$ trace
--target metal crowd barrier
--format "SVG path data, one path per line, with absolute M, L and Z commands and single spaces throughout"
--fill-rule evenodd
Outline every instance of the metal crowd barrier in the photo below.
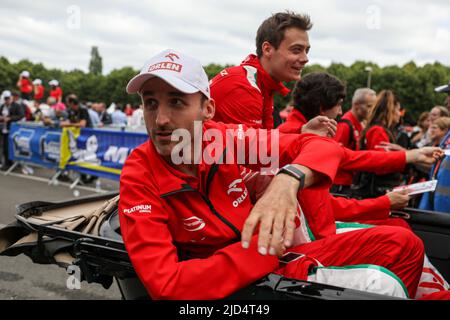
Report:
M 114 180 L 119 180 L 122 167 L 126 159 L 133 149 L 148 140 L 148 136 L 144 126 L 134 127 L 110 126 L 99 128 L 58 128 L 45 126 L 41 123 L 29 122 L 16 122 L 11 125 L 9 136 L 9 159 L 13 161 L 13 165 L 4 174 L 9 175 L 19 165 L 31 165 L 55 170 L 55 173 L 48 183 L 52 184 L 65 171 L 69 171 Z M 71 189 L 80 182 L 76 181 L 71 185 Z

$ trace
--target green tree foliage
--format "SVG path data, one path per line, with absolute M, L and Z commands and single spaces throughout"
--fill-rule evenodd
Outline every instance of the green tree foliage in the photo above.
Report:
M 349 66 L 338 63 L 332 63 L 328 68 L 320 65 L 309 65 L 303 70 L 303 75 L 313 72 L 327 72 L 340 78 L 347 85 L 347 96 L 344 103 L 344 110 L 350 109 L 352 93 L 358 88 L 367 86 L 368 73 L 364 70 L 368 66 L 372 66 L 372 88 L 378 92 L 384 89 L 392 89 L 400 100 L 402 105 L 413 119 L 417 119 L 419 114 L 430 109 L 435 105 L 442 105 L 446 97 L 442 94 L 434 92 L 434 88 L 450 82 L 450 67 L 439 63 L 427 64 L 421 67 L 417 66 L 413 61 L 401 66 L 392 66 L 380 67 L 374 63 L 362 61 L 357 61 Z M 129 67 L 112 70 L 108 75 L 91 72 L 87 73 L 80 70 L 64 71 L 56 69 L 48 69 L 40 63 L 35 64 L 27 60 L 22 60 L 16 63 L 10 63 L 6 57 L 0 57 L 0 90 L 15 89 L 17 80 L 21 71 L 28 70 L 31 74 L 32 79 L 40 78 L 43 82 L 48 96 L 49 90 L 48 81 L 52 79 L 58 79 L 65 95 L 72 93 L 77 94 L 82 101 L 101 101 L 109 104 L 113 102 L 125 104 L 130 103 L 139 103 L 139 97 L 135 95 L 128 95 L 125 90 L 126 84 L 139 71 Z M 210 64 L 204 67 L 210 80 L 229 65 Z M 275 106 L 281 110 L 290 100 L 290 95 L 283 97 L 275 95 Z M 296 83 L 285 83 L 288 88 L 292 89 Z
M 227 65 L 223 66 L 218 64 L 210 64 L 206 66 L 204 66 L 205 70 L 206 73 L 209 79 L 211 79 L 215 76 L 221 71 L 226 68 L 233 66 L 231 65 Z
M 91 57 L 89 65 L 89 72 L 92 74 L 97 75 L 101 75 L 102 73 L 102 59 L 99 53 L 98 48 L 99 47 L 93 46 L 91 50 Z
M 368 72 L 364 70 L 368 66 L 372 67 L 371 80 L 371 88 L 378 92 L 384 89 L 388 89 L 392 90 L 400 100 L 402 107 L 406 108 L 410 118 L 417 119 L 421 112 L 428 111 L 435 105 L 442 105 L 446 97 L 443 94 L 434 92 L 435 87 L 448 83 L 450 80 L 450 67 L 441 64 L 437 62 L 419 67 L 413 62 L 409 62 L 403 66 L 391 66 L 381 67 L 371 62 L 357 61 L 349 66 L 338 63 L 332 63 L 328 68 L 318 65 L 312 65 L 308 66 L 304 69 L 303 76 L 312 72 L 327 72 L 339 78 L 346 84 L 347 90 L 347 96 L 344 102 L 343 110 L 348 110 L 351 106 L 351 99 L 354 91 L 358 88 L 367 86 Z M 275 99 L 275 103 L 279 105 L 286 105 L 289 101 L 290 97 L 279 97 Z M 296 84 L 288 82 L 287 86 L 291 88 Z
M 110 102 L 117 102 L 125 104 L 128 103 L 134 104 L 139 103 L 139 96 L 135 94 L 134 95 L 130 95 L 126 93 L 126 86 L 130 79 L 136 75 L 139 71 L 134 70 L 130 67 L 126 67 L 114 70 L 109 74 L 105 77 L 100 90 L 104 95 L 108 95 Z

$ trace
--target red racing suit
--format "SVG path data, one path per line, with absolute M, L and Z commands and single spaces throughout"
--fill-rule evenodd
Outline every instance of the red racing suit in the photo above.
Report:
M 49 95 L 50 97 L 54 97 L 59 103 L 62 98 L 63 94 L 63 92 L 62 90 L 59 86 L 54 89 L 51 89 Z
M 236 158 L 234 164 L 199 163 L 197 177 L 187 175 L 170 166 L 158 154 L 152 142 L 148 141 L 135 149 L 127 159 L 121 175 L 119 211 L 121 230 L 125 245 L 137 274 L 153 299 L 213 299 L 225 297 L 271 272 L 284 272 L 275 256 L 261 256 L 256 250 L 257 236 L 253 237 L 249 249 L 243 249 L 239 241 L 244 222 L 252 208 L 247 189 L 242 180 Z M 423 262 L 423 244 L 407 229 L 392 227 L 380 227 L 344 234 L 336 235 L 334 218 L 319 206 L 320 212 L 309 222 L 317 240 L 292 249 L 308 254 L 326 264 L 340 265 L 354 262 L 376 264 L 387 268 L 401 278 L 413 297 L 419 280 Z M 362 152 L 356 153 L 341 147 L 333 140 L 310 134 L 297 135 L 279 135 L 279 166 L 291 163 L 303 165 L 323 175 L 322 182 L 308 190 L 328 190 L 339 165 L 344 168 L 370 170 L 374 163 L 394 163 L 399 167 L 406 165 L 404 152 L 392 153 L 387 156 L 377 152 Z M 313 264 L 308 259 L 288 264 L 287 274 L 302 278 Z M 226 128 L 236 129 L 238 125 L 226 125 L 209 121 L 204 123 L 204 129 L 217 129 L 226 137 Z M 259 132 L 254 138 L 245 138 L 246 151 L 251 144 L 264 140 Z M 257 171 L 262 165 L 261 159 L 257 158 L 257 162 L 247 167 Z M 212 142 L 204 141 L 202 147 L 207 148 Z M 312 210 L 307 216 L 315 216 Z M 270 134 L 266 142 L 269 147 Z M 232 150 L 225 149 L 224 155 Z M 246 153 L 247 164 L 250 155 Z M 315 200 L 318 204 L 322 199 Z M 330 204 L 322 203 L 325 207 Z
M 365 137 L 365 149 L 368 150 L 387 151 L 383 148 L 378 148 L 378 146 L 382 143 L 380 142 L 385 142 L 389 143 L 390 142 L 395 143 L 395 141 L 392 141 L 389 136 L 385 129 L 382 127 L 377 125 L 373 125 L 369 130 L 367 130 Z
M 360 149 L 360 139 L 363 128 L 361 124 L 358 120 L 353 114 L 350 110 L 343 115 L 341 119 L 348 120 L 351 124 L 353 128 L 353 132 L 350 132 L 350 126 L 344 122 L 339 122 L 337 127 L 337 131 L 335 136 L 335 140 L 342 144 L 343 146 L 351 149 L 356 151 Z M 350 137 L 353 136 L 353 139 Z M 353 143 L 350 141 L 353 140 Z
M 277 82 L 264 70 L 256 56 L 251 54 L 238 66 L 228 68 L 223 70 L 210 81 L 211 96 L 215 101 L 216 108 L 213 120 L 219 122 L 239 124 L 243 124 L 249 127 L 258 128 L 272 129 L 274 125 L 273 114 L 273 98 L 275 91 L 285 96 L 290 92 L 281 82 Z
M 44 93 L 45 89 L 43 85 L 37 85 L 36 87 L 36 91 L 34 96 L 34 100 L 39 101 L 44 98 Z
M 309 122 L 299 110 L 294 108 L 288 117 L 287 121 L 278 127 L 279 131 L 283 133 L 296 133 L 300 134 L 302 126 Z M 339 170 L 332 184 L 343 185 L 348 186 L 352 184 L 353 174 L 351 171 L 345 170 L 343 168 L 339 168 Z M 340 142 L 345 140 L 347 142 L 342 143 L 343 147 L 348 147 L 348 138 L 349 136 L 344 133 L 347 132 L 348 134 L 348 125 L 339 122 L 338 127 L 338 131 L 335 137 L 336 141 Z M 355 126 L 356 118 L 349 112 L 345 113 L 346 119 L 351 120 L 353 124 L 355 129 L 362 130 L 361 123 L 359 126 Z M 357 147 L 355 151 L 359 150 L 359 142 Z M 357 136 L 359 141 L 359 133 Z M 344 130 L 347 128 L 347 131 Z M 355 136 L 356 139 L 356 133 Z
M 319 190 L 312 188 L 307 188 L 299 194 L 299 201 L 304 212 L 307 216 L 311 212 L 326 212 L 319 215 L 323 217 L 334 216 L 335 221 L 348 222 L 356 222 L 364 224 L 400 226 L 411 230 L 407 222 L 399 218 L 390 218 L 390 201 L 387 195 L 381 196 L 377 198 L 360 200 L 356 199 L 332 196 L 327 190 Z M 264 193 L 273 177 L 268 175 L 263 175 L 244 168 L 241 171 L 241 175 L 249 192 L 252 203 L 255 203 Z M 331 226 L 331 222 L 326 224 Z M 314 217 L 309 218 L 314 220 Z M 296 221 L 297 225 L 300 222 Z
M 286 121 L 278 127 L 279 131 L 283 133 L 295 133 L 300 134 L 302 126 L 306 124 L 308 121 L 304 116 L 299 110 L 294 108 L 290 113 Z
M 360 139 L 363 128 L 360 122 L 356 118 L 350 110 L 343 115 L 342 119 L 350 121 L 354 132 L 350 132 L 350 126 L 346 123 L 342 121 L 338 123 L 336 135 L 335 135 L 334 139 L 339 142 L 343 146 L 351 149 L 356 151 L 360 150 Z M 334 184 L 340 185 L 351 186 L 353 179 L 353 173 L 347 171 L 339 170 L 335 179 Z
M 28 94 L 32 92 L 33 90 L 33 86 L 31 81 L 27 78 L 22 78 L 20 82 L 19 88 L 21 93 L 25 93 Z

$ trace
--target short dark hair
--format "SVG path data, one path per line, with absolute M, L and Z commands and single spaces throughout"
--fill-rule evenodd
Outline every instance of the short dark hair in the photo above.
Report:
M 201 100 L 200 98 L 201 105 L 203 105 L 205 101 L 211 100 L 206 96 L 207 95 L 201 94 Z
M 311 29 L 313 25 L 310 19 L 309 15 L 297 14 L 291 11 L 287 11 L 285 12 L 281 12 L 274 14 L 263 22 L 260 26 L 257 31 L 256 40 L 256 52 L 259 59 L 262 55 L 262 44 L 266 41 L 270 43 L 277 50 L 279 46 L 282 41 L 283 41 L 286 29 L 294 27 L 304 31 L 307 31 Z
M 78 97 L 74 94 L 69 94 L 66 98 L 66 100 L 67 104 L 71 104 L 78 105 L 79 103 Z
M 305 117 L 308 120 L 320 115 L 321 110 L 325 111 L 330 109 L 337 105 L 340 99 L 345 99 L 346 93 L 346 87 L 339 79 L 325 72 L 314 72 L 305 76 L 299 81 L 296 84 L 292 93 L 294 104 L 294 108 L 298 109 Z

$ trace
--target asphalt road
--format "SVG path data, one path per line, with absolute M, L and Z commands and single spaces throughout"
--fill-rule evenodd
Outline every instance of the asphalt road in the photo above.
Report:
M 0 256 L 0 299 L 4 300 L 17 299 L 39 299 L 50 300 L 85 299 L 89 300 L 98 299 L 120 299 L 120 293 L 116 283 L 106 290 L 101 285 L 82 282 L 80 289 L 68 289 L 66 283 L 69 276 L 64 269 L 54 265 L 44 265 L 34 264 L 25 254 L 15 257 L 8 257 Z M 17 168 L 12 175 L 5 176 L 4 172 L 0 171 L 0 226 L 14 221 L 15 205 L 35 200 L 48 201 L 59 201 L 72 199 L 78 196 L 96 194 L 95 185 L 85 186 L 71 190 L 67 184 L 61 183 L 57 186 L 49 186 L 47 180 L 53 172 L 48 170 L 34 168 L 33 175 L 26 176 L 22 174 L 21 168 Z M 101 180 L 101 189 L 110 191 L 118 189 L 118 182 L 107 180 Z M 91 190 L 84 189 L 90 186 Z

